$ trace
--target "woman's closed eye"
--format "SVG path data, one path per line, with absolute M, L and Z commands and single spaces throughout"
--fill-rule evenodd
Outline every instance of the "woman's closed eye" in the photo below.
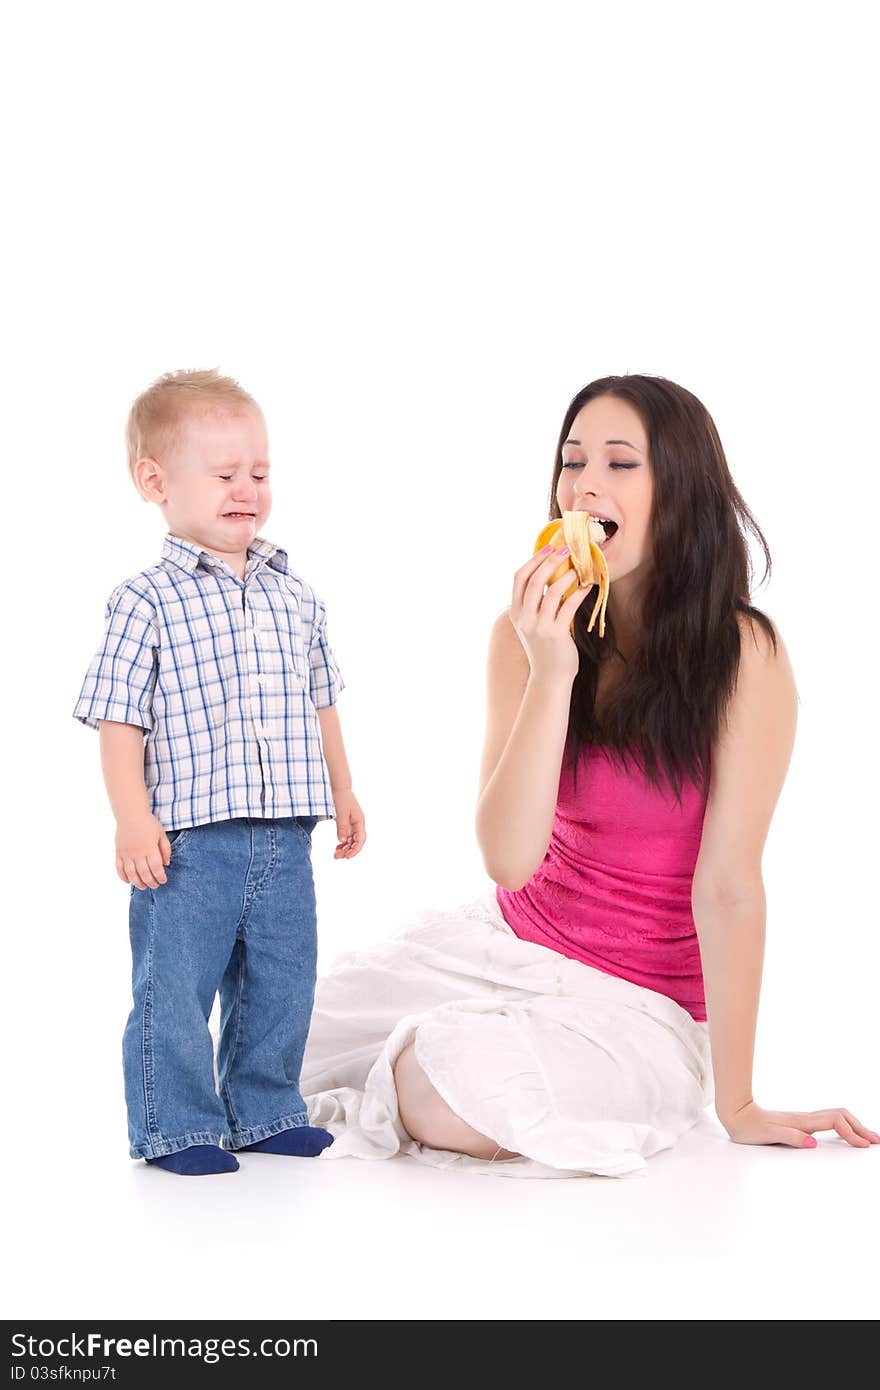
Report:
M 624 469 L 628 470 L 636 468 L 641 465 L 637 462 L 611 461 L 608 466 L 612 469 Z M 580 468 L 584 466 L 583 461 L 569 460 L 562 460 L 562 469 Z

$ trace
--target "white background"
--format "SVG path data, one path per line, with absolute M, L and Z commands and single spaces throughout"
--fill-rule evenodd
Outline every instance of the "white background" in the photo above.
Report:
M 767 846 L 768 942 L 755 1077 L 759 1102 L 789 1109 L 843 1104 L 878 1128 L 875 600 L 877 553 L 877 223 L 871 185 L 877 112 L 868 4 L 739 4 L 513 4 L 87 3 L 29 6 L 6 25 L 0 79 L 5 133 L 4 384 L 6 798 L 4 1052 L 11 1073 L 5 1125 L 14 1212 L 11 1313 L 22 1316 L 867 1317 L 876 1261 L 878 1151 L 853 1152 L 826 1135 L 817 1153 L 732 1147 L 712 1117 L 638 1181 L 519 1183 L 424 1172 L 407 1160 L 377 1165 L 256 1159 L 233 1178 L 186 1184 L 127 1160 L 119 1049 L 128 993 L 127 892 L 113 874 L 113 827 L 100 776 L 97 738 L 70 717 L 112 586 L 159 557 L 163 527 L 128 481 L 121 433 L 130 399 L 163 370 L 219 365 L 258 397 L 269 421 L 276 501 L 267 530 L 328 603 L 330 636 L 348 683 L 338 705 L 369 840 L 358 860 L 334 863 L 332 823 L 314 833 L 323 967 L 343 948 L 374 941 L 426 906 L 454 906 L 488 887 L 473 832 L 488 632 L 546 514 L 554 443 L 569 397 L 592 377 L 631 370 L 666 375 L 696 392 L 715 418 L 736 481 L 771 543 L 775 574 L 755 598 L 780 626 L 801 695 L 796 751 Z

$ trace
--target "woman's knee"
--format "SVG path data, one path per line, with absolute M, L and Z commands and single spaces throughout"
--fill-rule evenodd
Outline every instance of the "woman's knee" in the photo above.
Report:
M 416 1059 L 414 1043 L 410 1043 L 399 1056 L 393 1070 L 398 1099 L 398 1110 L 402 1125 L 415 1141 L 428 1147 L 462 1153 L 482 1159 L 507 1158 L 515 1155 L 499 1147 L 495 1141 L 476 1131 L 451 1109 L 432 1085 Z

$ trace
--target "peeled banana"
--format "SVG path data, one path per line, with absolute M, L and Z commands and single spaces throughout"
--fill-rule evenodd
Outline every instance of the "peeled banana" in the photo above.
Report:
M 599 593 L 588 624 L 588 631 L 592 631 L 598 613 L 599 636 L 604 638 L 606 609 L 610 584 L 607 566 L 603 552 L 592 538 L 591 527 L 601 526 L 585 511 L 564 511 L 562 518 L 551 521 L 540 532 L 535 543 L 534 553 L 550 543 L 568 545 L 570 554 L 565 557 L 549 581 L 554 582 L 569 569 L 574 571 L 578 582 L 570 586 L 563 597 L 567 598 L 578 586 L 589 587 L 598 585 Z

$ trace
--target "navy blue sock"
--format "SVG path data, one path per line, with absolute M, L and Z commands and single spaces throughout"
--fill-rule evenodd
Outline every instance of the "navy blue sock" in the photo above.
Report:
M 333 1142 L 333 1136 L 321 1128 L 306 1126 L 299 1126 L 285 1130 L 278 1134 L 246 1146 L 244 1152 L 261 1152 L 297 1156 L 316 1156 Z
M 172 1154 L 155 1158 L 148 1158 L 146 1162 L 182 1175 L 201 1175 L 231 1172 L 239 1168 L 238 1161 L 229 1153 L 214 1145 L 195 1145 Z

